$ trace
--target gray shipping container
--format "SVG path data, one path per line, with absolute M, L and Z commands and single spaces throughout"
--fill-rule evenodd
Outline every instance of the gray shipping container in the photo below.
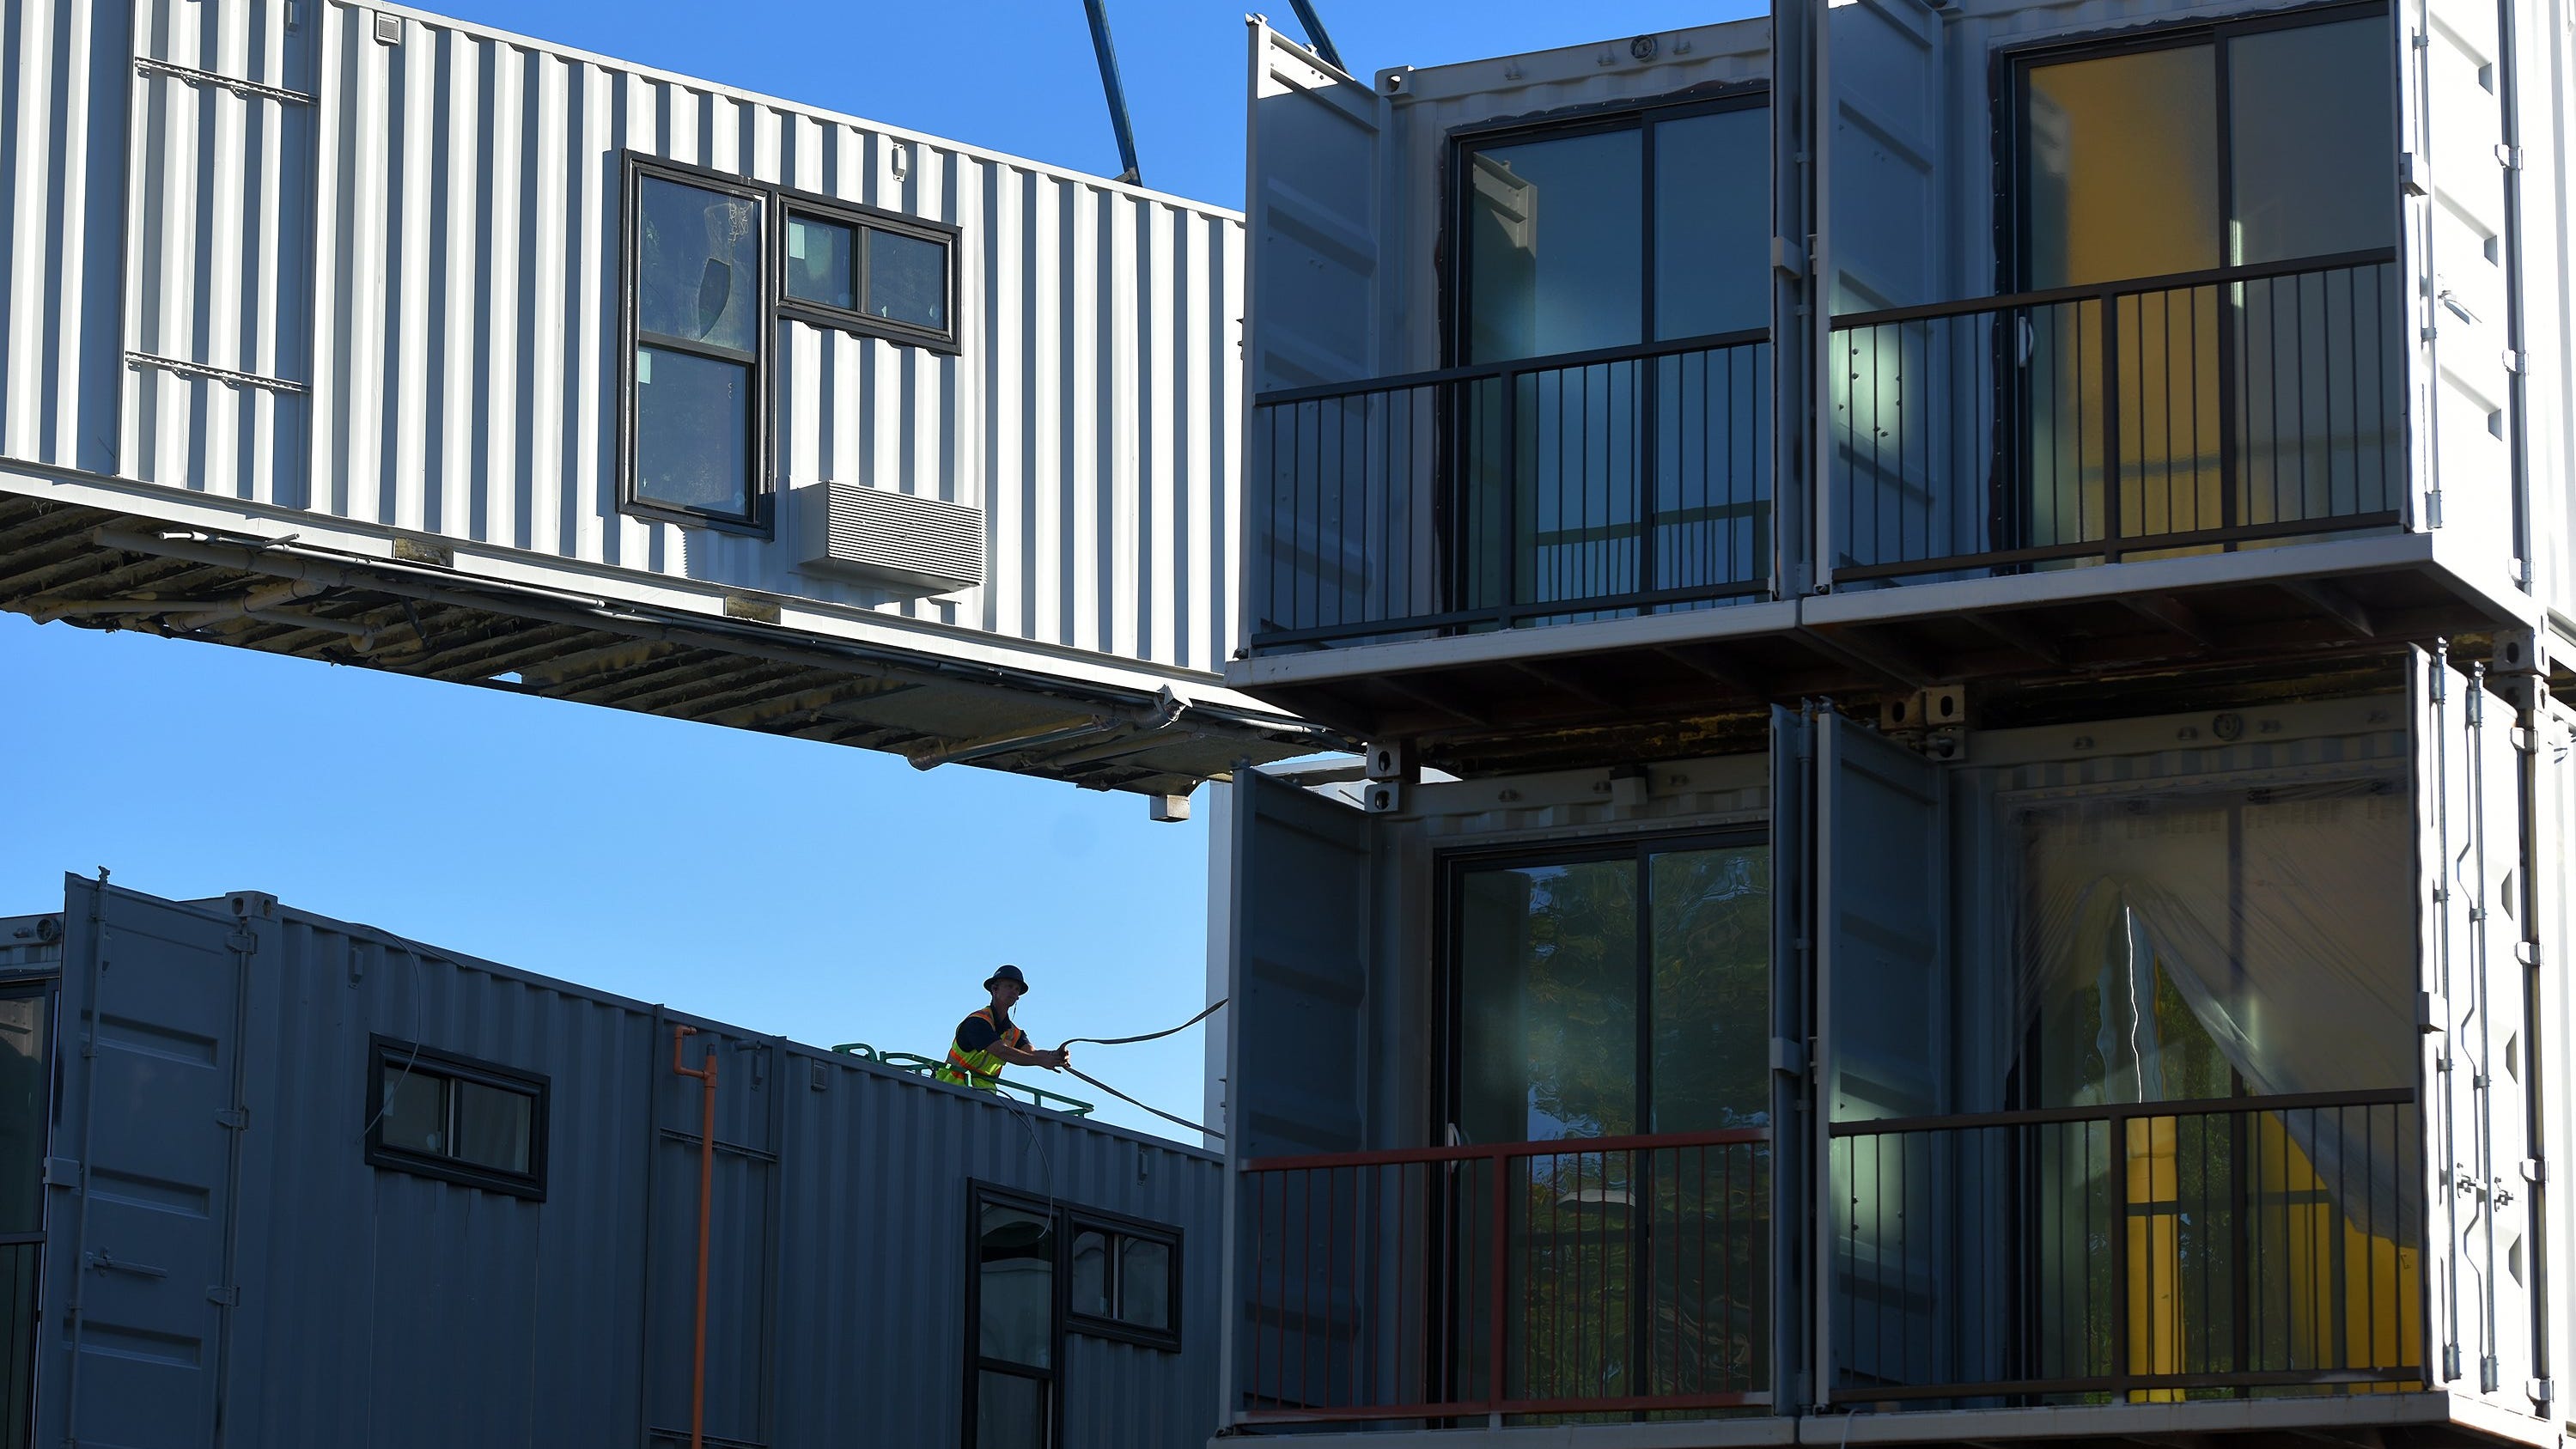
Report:
M 706 1370 L 706 1442 L 725 1445 L 954 1445 L 967 1433 L 977 1204 L 1006 1193 L 1054 1238 L 1003 1244 L 1039 1330 L 1015 1349 L 986 1332 L 982 1352 L 1042 1358 L 1060 1445 L 1179 1446 L 1203 1443 L 1215 1425 L 1215 1320 L 1220 1169 L 1212 1155 L 451 953 L 292 909 L 256 892 L 185 904 L 74 878 L 60 915 L 0 919 L 0 1066 L 0 1198 L 37 1209 L 33 1232 L 0 1233 L 1 1295 L 5 1442 L 148 1446 L 669 1445 L 689 1442 L 702 1086 L 673 1072 L 673 1029 L 690 1026 L 685 1062 L 719 1061 Z M 470 1104 L 447 1118 L 456 1171 L 386 1158 L 410 1080 L 534 1087 L 520 1181 L 472 1182 Z M 1086 1241 L 1112 1263 L 1170 1246 L 1169 1335 L 1075 1322 Z

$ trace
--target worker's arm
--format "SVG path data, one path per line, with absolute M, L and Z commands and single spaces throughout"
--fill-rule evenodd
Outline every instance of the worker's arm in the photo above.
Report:
M 988 1049 L 1006 1063 L 1045 1068 L 1051 1070 L 1061 1069 L 1069 1062 L 1069 1054 L 1065 1049 L 1039 1050 L 997 1041 Z

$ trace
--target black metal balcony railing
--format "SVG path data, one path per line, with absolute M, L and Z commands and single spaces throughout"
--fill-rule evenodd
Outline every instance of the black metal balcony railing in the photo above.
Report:
M 2393 251 L 2322 258 L 1837 317 L 1828 354 L 1831 389 L 1833 583 L 1997 572 L 2396 525 L 2405 493 L 2403 316 Z
M 2421 1386 L 2425 1224 L 2414 1092 L 2406 1090 L 2133 1105 L 1833 1124 L 1827 1211 L 1833 1400 L 1846 1403 L 2140 1401 L 2327 1388 L 2392 1391 Z
M 1709 1411 L 1769 1402 L 1770 1149 L 1766 1129 L 1687 1134 L 1356 1153 L 1253 1161 L 1244 1168 L 1239 1199 L 1248 1249 L 1244 1295 L 1249 1321 L 1239 1360 L 1243 1417 L 1267 1421 L 1377 1421 Z
M 1770 570 L 1769 343 L 1759 331 L 1266 393 L 1257 398 L 1252 431 L 1255 650 L 1491 629 L 1702 606 L 1767 590 Z

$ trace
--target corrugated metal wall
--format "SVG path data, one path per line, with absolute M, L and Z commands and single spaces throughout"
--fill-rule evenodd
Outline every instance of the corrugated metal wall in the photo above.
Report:
M 1240 222 L 1231 214 L 423 16 L 404 19 L 399 45 L 375 39 L 376 10 L 334 2 L 321 5 L 319 186 L 323 244 L 315 329 L 328 361 L 316 380 L 313 509 L 596 563 L 845 603 L 1040 642 L 1213 671 L 1231 634 Z M 631 150 L 960 226 L 960 356 L 948 357 L 798 323 L 780 323 L 775 398 L 779 537 L 768 541 L 628 518 L 616 511 L 615 438 L 619 152 Z M 793 570 L 810 549 L 788 493 L 835 479 L 985 507 L 990 523 L 989 583 L 939 600 L 903 600 Z
M 19 0 L 0 8 L 0 198 L 9 220 L 0 230 L 0 456 L 107 472 L 115 467 L 121 343 L 118 320 L 125 232 L 121 219 L 128 92 L 130 0 Z
M 328 0 L 28 0 L 0 14 L 0 191 L 12 205 L 0 263 L 0 454 L 575 561 L 828 602 L 1020 640 L 1213 673 L 1231 646 L 1239 564 L 1241 220 L 1231 212 L 407 11 Z M 959 226 L 959 356 L 946 356 L 800 323 L 779 322 L 772 389 L 777 536 L 763 539 L 631 518 L 616 508 L 620 154 L 629 150 Z M 990 524 L 986 585 L 930 600 L 805 572 L 798 492 L 838 480 L 982 507 Z
M 1171 1225 L 1183 1233 L 1183 1324 L 1214 1321 L 1221 1170 L 1207 1153 L 998 1104 L 869 1064 L 437 951 L 246 896 L 184 907 L 113 889 L 104 895 L 103 953 L 128 981 L 155 970 L 157 917 L 249 932 L 244 1088 L 232 1321 L 220 1395 L 230 1440 L 272 1446 L 685 1443 L 688 1429 L 699 1084 L 670 1074 L 670 1026 L 691 1023 L 690 1063 L 712 1049 L 721 1060 L 710 1316 L 708 1430 L 713 1441 L 758 1445 L 958 1443 L 964 1365 L 968 1179 Z M 501 1063 L 551 1079 L 545 1201 L 537 1203 L 369 1166 L 364 1159 L 369 1041 L 374 1033 Z M 1175 1354 L 1068 1336 L 1063 1373 L 1068 1447 L 1202 1445 L 1215 1422 L 1214 1340 L 1193 1337 Z M 76 1027 L 87 976 L 77 960 L 65 971 L 63 1021 Z M 93 887 L 75 881 L 69 914 L 83 916 Z

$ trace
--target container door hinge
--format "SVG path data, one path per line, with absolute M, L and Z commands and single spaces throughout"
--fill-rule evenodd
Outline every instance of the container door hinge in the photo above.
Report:
M 2522 163 L 2522 151 L 2518 146 L 2498 143 L 2494 148 L 2494 153 L 2500 165 L 2507 170 L 2514 171 L 2521 169 Z
M 2537 1378 L 2526 1381 L 2525 1391 L 2528 1398 L 2539 1408 L 2545 1411 L 2554 1403 L 2554 1381 L 2546 1378 Z
M 1770 1066 L 1775 1073 L 1803 1077 L 1808 1069 L 1808 1056 L 1802 1044 L 1791 1039 L 1775 1037 L 1770 1040 Z
M 238 1285 L 209 1286 L 206 1297 L 210 1302 L 227 1307 L 238 1307 L 241 1300 Z
M 2528 968 L 2537 968 L 2541 965 L 2543 957 L 2543 948 L 2541 942 L 2525 940 L 2515 943 L 2515 955 L 2518 963 Z
M 226 946 L 234 952 L 246 954 L 254 952 L 258 945 L 258 937 L 250 931 L 237 929 L 226 936 Z
M 2507 349 L 2501 353 L 2501 362 L 2504 369 L 2509 375 L 2520 375 L 2524 373 L 2528 364 L 2527 354 L 2521 350 Z
M 222 1127 L 233 1130 L 246 1130 L 249 1124 L 249 1114 L 246 1107 L 236 1106 L 216 1111 L 214 1115 L 216 1122 Z
M 2423 1034 L 2440 1034 L 2446 1032 L 2447 1012 L 2447 1002 L 2439 992 L 2419 992 L 2419 1032 Z
M 2403 192 L 2410 196 L 2421 197 L 2429 194 L 2429 185 L 2424 166 L 2414 153 L 2402 153 L 2399 159 L 2399 178 Z
M 81 1183 L 81 1166 L 77 1160 L 64 1157 L 49 1157 L 44 1160 L 43 1169 L 44 1186 L 58 1188 L 77 1188 Z
M 2536 1157 L 2522 1159 L 2519 1164 L 2521 1175 L 2527 1181 L 2536 1185 L 2547 1185 L 2548 1175 L 2545 1160 Z

